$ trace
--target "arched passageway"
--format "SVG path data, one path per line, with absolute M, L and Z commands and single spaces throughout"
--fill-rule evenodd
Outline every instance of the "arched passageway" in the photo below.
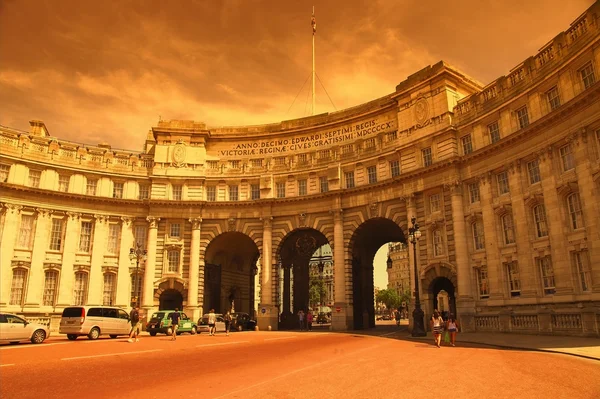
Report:
M 427 327 L 427 321 L 435 309 L 441 311 L 446 318 L 451 312 L 457 317 L 456 307 L 457 285 L 457 276 L 456 271 L 452 265 L 444 263 L 435 263 L 427 266 L 422 273 L 421 278 L 424 290 L 423 301 Z
M 183 310 L 183 296 L 181 292 L 176 289 L 170 288 L 162 292 L 159 297 L 159 310 L 172 310 L 176 309 Z

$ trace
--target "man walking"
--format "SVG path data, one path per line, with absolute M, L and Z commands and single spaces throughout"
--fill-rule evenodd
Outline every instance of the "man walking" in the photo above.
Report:
M 129 336 L 128 342 L 131 343 L 135 342 L 139 342 L 138 335 L 141 327 L 139 310 L 139 306 L 137 305 L 131 310 L 130 315 L 130 320 L 132 328 L 131 329 Z
M 208 316 L 209 334 L 211 336 L 215 336 L 216 334 L 216 316 L 214 312 L 214 309 L 210 309 Z
M 178 307 L 177 309 L 176 307 L 175 312 L 170 313 L 169 318 L 171 319 L 172 333 L 172 341 L 176 340 L 176 337 L 178 328 L 178 324 L 180 319 L 180 315 Z

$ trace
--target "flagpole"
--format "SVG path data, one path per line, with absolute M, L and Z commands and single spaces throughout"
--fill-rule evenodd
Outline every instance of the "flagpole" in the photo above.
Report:
M 311 22 L 313 30 L 312 37 L 312 115 L 316 114 L 315 113 L 315 40 L 316 24 L 314 11 L 314 7 L 313 5 L 312 18 Z

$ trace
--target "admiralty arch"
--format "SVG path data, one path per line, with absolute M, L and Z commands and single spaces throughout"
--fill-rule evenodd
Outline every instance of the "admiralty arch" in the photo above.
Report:
M 309 261 L 319 247 L 330 245 L 333 288 L 332 330 L 364 329 L 375 325 L 373 297 L 373 257 L 386 242 L 405 242 L 413 215 L 423 233 L 416 245 L 417 262 L 420 296 L 426 319 L 432 314 L 437 294 L 444 288 L 464 330 L 600 336 L 600 4 L 596 2 L 564 31 L 508 73 L 485 86 L 444 62 L 426 67 L 402 80 L 390 94 L 346 110 L 263 125 L 211 128 L 200 122 L 162 119 L 147 134 L 144 147 L 138 152 L 113 149 L 110 144 L 80 145 L 52 136 L 51 123 L 32 120 L 29 132 L 0 126 L 1 276 L 0 309 L 56 324 L 65 305 L 108 304 L 128 308 L 136 302 L 146 311 L 178 306 L 195 319 L 212 307 L 220 313 L 230 308 L 255 315 L 260 329 L 281 329 L 299 309 L 307 309 Z M 409 263 L 413 266 L 412 244 L 408 244 Z

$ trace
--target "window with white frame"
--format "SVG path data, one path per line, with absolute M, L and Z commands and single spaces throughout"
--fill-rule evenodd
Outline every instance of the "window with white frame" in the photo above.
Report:
M 515 243 L 514 227 L 513 218 L 511 213 L 506 213 L 501 217 L 501 221 L 503 232 L 503 240 L 505 245 L 511 244 Z
M 20 268 L 14 268 L 13 271 L 10 296 L 9 303 L 11 305 L 17 305 L 22 306 L 25 294 L 28 272 L 26 269 Z
M 216 201 L 216 186 L 207 186 L 206 189 L 206 200 L 210 202 L 212 202 Z
M 18 244 L 18 248 L 31 249 L 32 245 L 32 241 L 34 230 L 35 217 L 32 215 L 21 214 L 21 221 L 19 231 Z
M 527 163 L 527 169 L 528 173 L 529 181 L 530 184 L 534 184 L 540 182 L 541 180 L 541 176 L 539 166 L 539 161 L 536 159 Z
M 303 196 L 303 195 L 307 195 L 307 180 L 305 179 L 301 179 L 297 181 L 298 187 L 298 195 Z
M 483 267 L 476 269 L 477 278 L 479 295 L 479 299 L 484 299 L 489 298 L 488 275 L 487 267 L 483 265 Z
M 238 201 L 239 199 L 239 189 L 238 185 L 229 185 L 229 201 Z
M 376 166 L 368 166 L 367 169 L 368 180 L 369 184 L 372 184 L 377 182 L 377 171 Z
M 393 160 L 389 162 L 391 174 L 392 177 L 396 177 L 400 176 L 400 164 L 399 160 Z
M 116 274 L 112 273 L 104 273 L 103 290 L 103 305 L 107 306 L 111 306 L 115 303 L 116 291 Z
M 585 90 L 586 89 L 592 86 L 595 82 L 595 78 L 593 66 L 591 62 L 588 62 L 584 67 L 580 69 L 580 75 L 582 79 L 584 86 Z
M 117 199 L 123 198 L 124 187 L 124 183 L 120 182 L 114 182 L 113 185 L 113 198 L 119 198 Z
M 149 199 L 149 185 L 144 184 L 140 184 L 139 187 L 139 196 L 138 194 L 139 199 L 143 200 L 145 199 Z
M 70 177 L 70 176 L 63 175 L 59 175 L 58 190 L 59 191 L 64 192 L 68 192 Z
M 540 271 L 541 278 L 542 282 L 542 288 L 545 295 L 550 295 L 555 293 L 555 279 L 553 266 L 551 261 L 550 256 L 545 256 L 536 258 L 536 262 Z
M 52 218 L 51 229 L 50 236 L 49 249 L 55 251 L 62 251 L 63 234 L 63 230 L 64 223 L 63 219 L 56 218 Z
M 468 185 L 469 197 L 470 203 L 480 202 L 480 194 L 479 187 L 478 183 L 471 183 L 469 184 Z
M 431 148 L 429 147 L 427 148 L 422 149 L 422 153 L 423 165 L 426 167 L 431 165 L 432 163 L 432 155 Z
M 320 192 L 322 193 L 329 192 L 328 179 L 326 176 L 323 176 L 319 177 L 320 188 Z
M 331 155 L 331 151 L 330 149 L 327 149 L 323 150 L 319 150 L 317 154 L 318 158 L 322 160 L 325 160 L 330 159 Z
M 572 150 L 570 144 L 567 144 L 559 149 L 560 156 L 561 158 L 561 162 L 563 171 L 567 171 L 572 169 L 575 167 L 574 164 L 574 158 L 572 152 Z
M 241 167 L 241 161 L 239 160 L 231 160 L 230 163 L 230 168 L 235 169 L 240 169 Z
M 166 270 L 170 273 L 178 273 L 179 271 L 180 255 L 180 251 L 178 250 L 172 250 L 168 251 L 168 270 Z
M 342 146 L 341 149 L 342 154 L 349 154 L 353 152 L 353 145 L 351 144 L 346 144 Z
M 88 178 L 86 184 L 86 195 L 95 196 L 96 194 L 98 180 L 96 179 L 92 179 Z
M 182 196 L 183 186 L 181 185 L 172 185 L 172 200 L 180 201 L 182 200 Z
M 376 144 L 375 142 L 375 138 L 370 138 L 366 140 L 365 141 L 365 149 L 370 150 L 375 149 Z
M 286 194 L 286 183 L 284 182 L 277 182 L 276 185 L 276 198 L 285 198 Z
M 433 231 L 432 238 L 432 243 L 434 256 L 441 256 L 444 254 L 443 241 L 441 230 L 437 229 Z
M 483 224 L 481 220 L 478 220 L 473 223 L 472 222 L 472 227 L 474 247 L 475 250 L 480 250 L 484 249 L 484 235 Z
M 588 292 L 592 290 L 591 271 L 587 251 L 577 251 L 572 253 L 572 261 L 576 271 L 579 283 L 579 287 L 582 292 Z
M 469 134 L 462 137 L 461 136 L 461 141 L 463 152 L 464 155 L 469 154 L 473 151 L 471 135 Z
M 134 236 L 136 248 L 138 246 L 143 249 L 146 249 L 147 243 L 147 227 L 144 225 L 136 225 L 134 229 Z
M 218 161 L 210 160 L 206 162 L 207 164 L 208 169 L 213 170 L 217 170 L 219 168 Z
M 533 212 L 535 228 L 536 236 L 537 238 L 546 237 L 548 234 L 546 219 L 545 208 L 543 204 L 538 204 L 533 208 Z
M 583 214 L 581 206 L 580 197 L 578 193 L 572 193 L 567 196 L 567 202 L 569 214 L 570 227 L 574 230 L 584 227 L 583 218 Z
M 390 142 L 396 140 L 398 136 L 397 133 L 397 131 L 394 131 L 386 133 L 386 142 Z
M 490 137 L 491 143 L 495 143 L 500 140 L 500 133 L 498 121 L 495 121 L 487 126 Z
M 39 188 L 40 184 L 41 176 L 41 171 L 31 170 L 29 170 L 28 179 L 28 186 L 34 188 Z
M 93 223 L 90 221 L 82 221 L 81 226 L 79 246 L 79 252 L 89 253 L 91 248 L 92 241 Z
M 9 172 L 10 170 L 10 166 L 5 164 L 0 164 L 0 182 L 6 182 L 8 179 Z
M 119 248 L 119 240 L 120 236 L 121 228 L 119 224 L 109 224 L 109 230 L 107 246 L 107 252 L 110 254 L 117 255 Z
M 263 163 L 263 160 L 261 159 L 251 159 L 251 166 L 257 168 L 258 168 L 262 167 Z
M 181 236 L 181 224 L 177 223 L 171 223 L 170 226 L 170 231 L 169 236 L 173 238 L 180 238 Z
M 250 188 L 251 194 L 251 200 L 256 200 L 260 199 L 260 185 L 258 184 L 251 184 Z
M 286 158 L 284 157 L 277 157 L 273 160 L 276 162 L 274 162 L 276 166 L 281 166 L 285 165 L 285 162 Z
M 55 306 L 56 302 L 56 298 L 58 283 L 58 271 L 54 270 L 46 270 L 45 273 L 44 287 L 43 291 L 42 304 L 44 306 Z
M 560 107 L 560 99 L 558 89 L 556 85 L 546 92 L 546 94 L 547 100 L 550 107 L 550 110 L 554 110 L 559 107 Z
M 516 112 L 517 119 L 519 127 L 520 128 L 524 128 L 528 126 L 529 124 L 529 119 L 527 106 L 526 106 L 519 108 Z
M 354 172 L 355 171 L 349 171 L 344 173 L 346 188 L 353 188 L 355 187 Z
M 512 261 L 510 262 L 505 262 L 504 265 L 507 274 L 508 280 L 508 286 L 509 292 L 511 297 L 515 297 L 520 296 L 521 291 L 520 280 L 520 276 L 519 269 L 517 261 Z
M 440 211 L 440 195 L 438 192 L 437 194 L 433 194 L 429 196 L 429 200 L 430 210 L 431 213 Z
M 298 157 L 298 163 L 301 164 L 307 164 L 308 162 L 308 156 L 305 152 L 304 154 L 299 154 Z
M 74 291 L 73 298 L 73 304 L 80 306 L 85 305 L 87 299 L 88 283 L 88 273 L 81 271 L 75 273 Z
M 503 171 L 496 175 L 497 184 L 498 190 L 498 194 L 501 195 L 509 193 L 510 190 L 509 185 L 508 175 L 507 171 Z

